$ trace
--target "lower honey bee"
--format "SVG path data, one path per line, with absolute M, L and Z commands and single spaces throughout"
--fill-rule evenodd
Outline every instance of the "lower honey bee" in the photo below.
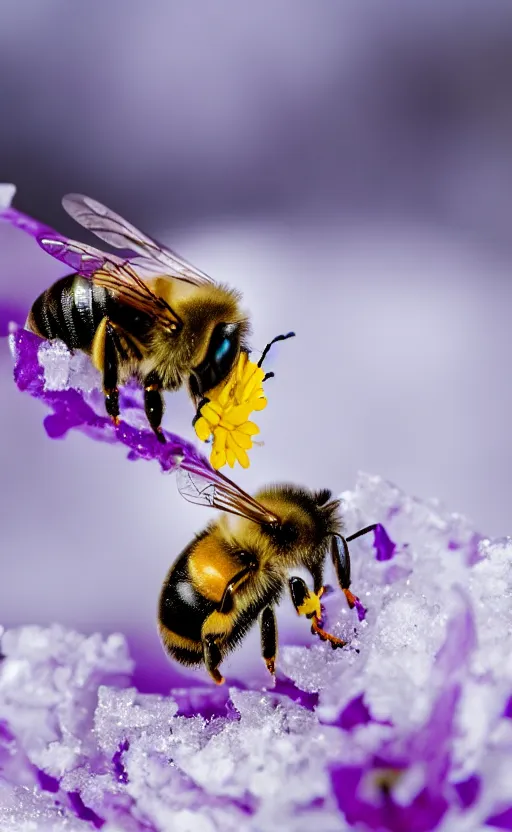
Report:
M 161 591 L 158 610 L 159 631 L 165 649 L 170 656 L 186 666 L 203 663 L 215 683 L 220 684 L 225 680 L 218 669 L 221 661 L 240 641 L 255 621 L 259 620 L 263 658 L 270 673 L 274 675 L 278 643 L 275 608 L 288 586 L 293 605 L 299 615 L 306 615 L 311 621 L 311 631 L 334 648 L 345 646 L 345 642 L 323 629 L 320 599 L 324 591 L 324 562 L 329 551 L 339 584 L 351 608 L 361 603 L 350 590 L 351 581 L 348 542 L 375 529 L 376 525 L 368 526 L 347 537 L 343 536 L 338 500 L 332 498 L 329 489 L 316 492 L 291 485 L 269 485 L 251 497 L 227 478 L 203 465 L 185 462 L 178 475 L 178 486 L 181 494 L 190 501 L 224 510 L 219 519 L 211 523 L 185 548 L 169 571 Z M 313 591 L 292 570 L 305 567 L 312 577 Z
M 72 350 L 79 349 L 90 355 L 102 375 L 106 410 L 116 425 L 120 414 L 118 385 L 133 377 L 143 386 L 145 411 L 150 425 L 160 441 L 166 442 L 161 426 L 164 409 L 162 391 L 175 391 L 186 382 L 198 413 L 210 393 L 230 376 L 243 352 L 248 352 L 249 320 L 239 307 L 240 295 L 232 289 L 218 283 L 96 201 L 81 195 L 68 195 L 62 200 L 65 210 L 84 227 L 110 245 L 123 250 L 122 256 L 106 253 L 88 245 L 46 233 L 37 236 L 39 246 L 76 272 L 57 281 L 34 302 L 25 327 L 47 340 L 60 339 Z M 291 333 L 273 340 L 290 337 Z

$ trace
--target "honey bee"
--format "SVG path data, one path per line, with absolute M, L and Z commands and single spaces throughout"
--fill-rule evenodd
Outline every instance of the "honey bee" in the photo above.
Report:
M 39 234 L 38 242 L 44 250 L 71 268 L 75 273 L 58 280 L 34 302 L 25 324 L 26 328 L 47 340 L 60 339 L 72 350 L 79 349 L 90 355 L 94 364 L 102 374 L 106 411 L 117 425 L 120 413 L 118 385 L 133 377 L 143 385 L 145 412 L 149 423 L 160 442 L 166 442 L 161 426 L 164 409 L 162 391 L 175 391 L 187 381 L 189 392 L 196 407 L 196 419 L 208 393 L 225 381 L 236 366 L 242 352 L 248 352 L 249 320 L 239 309 L 240 294 L 227 286 L 218 283 L 96 201 L 82 195 L 69 195 L 63 198 L 64 209 L 82 226 L 113 247 L 123 249 L 122 256 L 106 253 L 88 245 L 51 234 Z M 292 337 L 291 333 L 273 340 Z
M 287 586 L 296 612 L 311 619 L 311 631 L 334 648 L 343 647 L 346 643 L 323 629 L 320 599 L 324 591 L 324 563 L 329 551 L 333 562 L 337 579 L 350 607 L 360 606 L 359 599 L 350 591 L 351 575 L 348 542 L 375 529 L 376 525 L 368 526 L 347 537 L 343 536 L 338 500 L 333 499 L 329 490 L 313 491 L 292 485 L 271 485 L 262 489 L 253 498 L 223 475 L 201 464 L 187 462 L 178 471 L 178 487 L 183 497 L 195 503 L 221 509 L 223 514 L 199 533 L 180 555 L 167 574 L 159 599 L 158 618 L 160 637 L 167 653 L 183 665 L 203 664 L 217 685 L 225 681 L 218 668 L 225 655 L 235 648 L 255 621 L 259 620 L 262 656 L 270 673 L 274 675 L 278 643 L 275 609 Z M 304 567 L 312 576 L 313 592 L 293 570 Z

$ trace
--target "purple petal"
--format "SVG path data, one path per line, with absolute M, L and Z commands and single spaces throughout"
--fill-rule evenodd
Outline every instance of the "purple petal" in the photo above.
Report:
M 360 622 L 364 620 L 366 616 L 367 610 L 357 596 L 353 596 L 355 597 L 355 603 L 354 605 L 357 613 L 358 619 Z
M 479 777 L 475 775 L 471 775 L 470 777 L 463 781 L 453 784 L 462 808 L 466 809 L 472 806 L 475 802 L 480 794 L 481 782 Z
M 40 786 L 43 790 L 48 792 L 55 793 L 59 791 L 60 787 L 60 783 L 58 779 L 48 774 L 39 768 L 36 772 L 36 775 Z
M 370 712 L 364 701 L 363 693 L 348 702 L 335 723 L 344 730 L 348 732 L 352 731 L 355 727 L 367 724 L 372 721 Z
M 361 694 L 349 701 L 349 702 L 341 712 L 334 724 L 346 731 L 350 732 L 356 727 L 373 722 L 378 724 L 387 725 L 393 724 L 387 720 L 383 721 L 374 719 L 369 709 L 364 701 L 364 694 Z
M 374 545 L 376 552 L 376 560 L 381 561 L 386 561 L 392 558 L 396 549 L 396 545 L 389 537 L 384 527 L 379 523 L 374 531 Z
M 338 766 L 331 769 L 331 779 L 335 798 L 339 809 L 344 815 L 347 822 L 352 825 L 359 823 L 364 824 L 370 829 L 380 829 L 380 808 L 362 800 L 358 796 L 359 787 L 364 773 L 362 767 Z
M 100 829 L 104 825 L 106 821 L 89 808 L 85 806 L 79 793 L 77 792 L 69 792 L 68 796 L 70 804 L 77 817 L 81 819 L 92 823 L 92 824 L 96 829 Z
M 393 800 L 392 789 L 382 784 L 381 776 L 382 772 L 379 768 L 371 769 L 365 772 L 362 768 L 343 766 L 332 769 L 331 775 L 335 798 L 349 825 L 363 824 L 370 830 L 389 830 L 389 832 L 429 832 L 435 829 L 448 809 L 448 802 L 442 794 L 424 788 L 415 796 L 409 805 L 398 804 Z M 362 796 L 361 785 L 373 776 L 375 777 L 375 792 L 371 801 Z M 395 775 L 396 769 L 390 769 L 390 774 Z
M 318 703 L 319 693 L 310 693 L 300 690 L 291 680 L 287 679 L 277 678 L 274 687 L 268 692 L 281 695 L 285 695 L 293 701 L 301 705 L 309 710 L 313 711 Z
M 492 815 L 487 818 L 485 822 L 486 825 L 495 828 L 502 830 L 512 830 L 512 806 L 500 812 Z
M 11 731 L 8 724 L 5 720 L 0 720 L 0 743 L 10 743 L 15 740 L 15 736 Z
M 118 781 L 125 784 L 128 783 L 128 774 L 122 761 L 123 754 L 129 750 L 129 740 L 125 740 L 120 743 L 118 749 L 114 754 L 112 758 L 112 761 L 115 774 Z
M 228 715 L 228 708 L 231 704 L 229 698 L 229 690 L 225 686 L 212 688 L 209 685 L 202 688 L 181 688 L 177 690 L 173 690 L 173 697 L 179 706 L 178 714 L 185 717 L 200 716 L 207 721 L 218 718 L 225 717 Z
M 476 645 L 476 636 L 474 618 L 470 601 L 459 588 L 457 594 L 458 609 L 448 623 L 446 638 L 436 657 L 436 665 L 439 671 L 446 674 L 453 674 L 455 670 L 462 668 L 467 662 Z

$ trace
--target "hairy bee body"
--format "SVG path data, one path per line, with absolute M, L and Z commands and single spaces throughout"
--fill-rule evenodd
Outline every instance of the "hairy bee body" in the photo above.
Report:
M 146 341 L 152 322 L 150 317 L 124 304 L 119 303 L 112 292 L 79 275 L 75 274 L 60 279 L 40 295 L 33 304 L 26 322 L 26 327 L 38 335 L 48 340 L 60 339 L 71 349 L 79 349 L 91 355 L 95 336 L 102 321 L 106 318 L 131 333 L 141 343 Z
M 76 274 L 60 279 L 40 295 L 31 308 L 25 327 L 48 340 L 60 339 L 72 350 L 79 349 L 90 355 L 94 364 L 103 375 L 107 412 L 116 419 L 119 413 L 117 401 L 117 386 L 134 376 L 146 389 L 146 410 L 149 422 L 161 438 L 160 423 L 163 412 L 162 391 L 175 391 L 188 381 L 190 395 L 197 403 L 205 392 L 224 380 L 236 362 L 248 331 L 248 324 L 238 307 L 239 296 L 236 292 L 219 284 L 210 283 L 199 286 L 191 286 L 171 278 L 157 277 L 145 282 L 155 296 L 172 305 L 181 320 L 180 330 L 170 330 L 150 315 L 119 298 L 115 292 Z
M 330 493 L 326 491 L 315 493 L 291 485 L 268 487 L 255 496 L 259 505 L 280 519 L 278 524 L 257 522 L 246 517 L 222 515 L 217 523 L 210 524 L 181 554 L 168 573 L 161 592 L 158 611 L 159 629 L 163 644 L 170 656 L 185 665 L 204 663 L 216 682 L 223 681 L 216 666 L 240 641 L 253 624 L 259 619 L 262 632 L 262 650 L 269 669 L 273 670 L 277 645 L 276 627 L 273 609 L 289 584 L 297 611 L 304 606 L 306 588 L 301 578 L 291 579 L 302 583 L 293 585 L 289 583 L 290 570 L 303 567 L 312 574 L 315 593 L 320 593 L 323 583 L 323 568 L 330 538 L 340 534 L 342 526 L 337 501 L 329 501 Z
M 248 319 L 239 309 L 240 296 L 236 291 L 217 283 L 171 250 L 151 238 L 101 203 L 79 194 L 70 194 L 63 198 L 63 207 L 78 223 L 114 248 L 124 249 L 120 256 L 57 235 L 49 229 L 31 231 L 42 248 L 76 273 L 57 281 L 34 302 L 25 326 L 48 340 L 61 339 L 69 348 L 86 351 L 102 375 L 106 410 L 117 425 L 119 417 L 119 383 L 133 376 L 143 384 L 146 416 L 158 439 L 165 442 L 161 424 L 164 407 L 162 391 L 179 389 L 186 381 L 196 406 L 224 382 L 236 367 L 242 352 L 248 352 L 244 339 L 248 332 Z
M 161 593 L 159 607 L 159 624 L 160 634 L 166 650 L 172 658 L 185 665 L 201 664 L 204 659 L 202 637 L 205 622 L 209 619 L 211 624 L 216 621 L 217 627 L 223 630 L 221 656 L 233 650 L 254 623 L 261 611 L 271 602 L 275 602 L 283 592 L 280 582 L 267 580 L 264 586 L 258 587 L 258 593 L 254 596 L 254 584 L 246 587 L 244 592 L 239 594 L 229 613 L 215 615 L 219 609 L 222 593 L 214 600 L 206 588 L 202 591 L 197 588 L 197 583 L 207 584 L 213 573 L 224 578 L 223 589 L 244 566 L 244 560 L 234 552 L 224 559 L 215 551 L 216 569 L 209 570 L 206 566 L 199 572 L 197 568 L 197 560 L 202 559 L 201 546 L 215 530 L 207 529 L 191 544 L 185 549 L 168 573 Z

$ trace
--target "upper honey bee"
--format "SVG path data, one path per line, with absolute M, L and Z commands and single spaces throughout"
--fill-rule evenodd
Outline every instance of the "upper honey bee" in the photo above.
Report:
M 185 459 L 178 473 L 178 488 L 188 501 L 221 509 L 224 513 L 196 536 L 180 555 L 168 573 L 161 591 L 158 612 L 159 631 L 164 646 L 169 655 L 184 665 L 204 664 L 213 680 L 220 685 L 224 680 L 218 668 L 223 657 L 236 646 L 255 621 L 259 619 L 262 655 L 269 671 L 274 674 L 277 650 L 277 630 L 274 609 L 287 586 L 297 613 L 311 619 L 313 633 L 337 648 L 346 644 L 323 629 L 320 598 L 324 591 L 324 563 L 329 551 L 339 583 L 351 607 L 361 607 L 359 599 L 350 592 L 350 559 L 348 542 L 375 529 L 375 525 L 369 526 L 347 537 L 343 536 L 338 500 L 332 499 L 330 490 L 315 492 L 292 485 L 272 485 L 262 489 L 253 498 L 227 478 L 201 462 Z M 293 569 L 304 567 L 311 575 L 314 587 L 312 592 L 303 579 L 293 574 Z
M 218 283 L 96 201 L 81 195 L 69 195 L 63 198 L 64 209 L 79 223 L 111 246 L 124 250 L 122 256 L 106 253 L 88 245 L 49 234 L 41 234 L 37 240 L 44 250 L 73 269 L 75 273 L 57 281 L 34 302 L 25 326 L 44 339 L 61 339 L 71 350 L 79 349 L 89 354 L 102 375 L 107 412 L 117 424 L 120 411 L 118 385 L 133 376 L 143 385 L 145 410 L 149 423 L 160 441 L 165 442 L 161 424 L 164 409 L 162 390 L 175 391 L 187 381 L 190 394 L 198 410 L 210 393 L 233 373 L 241 353 L 248 351 L 249 320 L 240 309 L 240 293 Z

